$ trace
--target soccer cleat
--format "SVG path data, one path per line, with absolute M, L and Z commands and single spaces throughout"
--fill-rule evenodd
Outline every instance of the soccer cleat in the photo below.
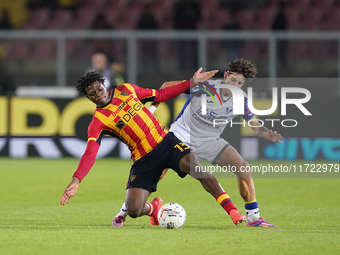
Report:
M 241 214 L 240 213 L 240 212 L 236 210 L 231 210 L 229 215 L 230 215 L 231 218 L 233 222 L 236 226 L 239 226 L 242 222 L 246 221 L 247 217 Z
M 277 227 L 277 226 L 270 223 L 262 217 L 260 217 L 257 221 L 253 222 L 252 222 L 248 220 L 247 225 L 245 226 L 250 227 Z
M 156 216 L 150 216 L 150 224 L 153 225 L 160 225 L 158 221 L 158 212 L 159 210 L 162 206 L 162 199 L 158 197 L 155 197 L 152 201 L 156 206 L 154 215 Z
M 125 218 L 123 216 L 119 215 L 115 217 L 111 224 L 111 226 L 123 226 L 123 224 L 125 220 Z

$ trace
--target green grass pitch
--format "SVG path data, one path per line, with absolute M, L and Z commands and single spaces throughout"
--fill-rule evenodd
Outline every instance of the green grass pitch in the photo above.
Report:
M 274 224 L 279 225 L 279 229 L 257 228 L 250 228 L 243 225 L 236 227 L 215 200 L 200 186 L 199 182 L 189 177 L 181 179 L 171 170 L 159 184 L 157 192 L 151 195 L 150 200 L 156 195 L 162 198 L 164 202 L 176 202 L 182 205 L 187 213 L 187 222 L 182 229 L 169 230 L 149 225 L 149 220 L 146 216 L 135 219 L 128 218 L 124 227 L 111 227 L 110 223 L 124 200 L 126 183 L 131 162 L 117 159 L 99 159 L 91 171 L 81 184 L 75 197 L 64 207 L 59 205 L 60 198 L 78 164 L 78 159 L 45 160 L 37 158 L 17 159 L 0 158 L 0 254 L 122 254 L 290 254 L 340 254 L 340 223 L 339 210 L 340 178 L 308 179 L 293 179 L 255 178 L 255 183 L 261 215 Z M 240 211 L 244 214 L 244 203 L 239 195 L 235 178 L 219 178 L 220 182 Z M 259 164 L 267 161 L 249 163 Z

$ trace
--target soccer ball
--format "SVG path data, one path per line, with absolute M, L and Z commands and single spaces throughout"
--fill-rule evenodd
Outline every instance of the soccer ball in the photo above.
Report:
M 158 221 L 163 228 L 172 229 L 177 229 L 183 227 L 186 221 L 186 213 L 183 207 L 177 203 L 170 202 L 172 203 L 167 203 L 162 206 L 159 210 L 158 215 Z

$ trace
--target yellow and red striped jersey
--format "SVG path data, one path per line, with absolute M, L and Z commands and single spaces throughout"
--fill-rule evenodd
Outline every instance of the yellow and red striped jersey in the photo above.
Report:
M 147 154 L 161 142 L 168 132 L 166 129 L 158 120 L 144 105 L 141 101 L 153 101 L 156 95 L 156 90 L 150 89 L 144 89 L 132 84 L 127 84 L 127 83 L 118 87 L 113 91 L 111 92 L 111 98 L 108 104 L 101 107 L 97 107 L 92 120 L 89 126 L 88 133 L 88 141 L 93 140 L 99 143 L 103 135 L 108 134 L 120 139 L 129 147 L 133 161 L 137 160 Z
M 96 108 L 93 118 L 88 129 L 88 140 L 86 149 L 80 161 L 77 169 L 73 176 L 81 180 L 87 175 L 95 161 L 102 137 L 106 134 L 116 137 L 123 141 L 130 148 L 133 161 L 136 161 L 154 149 L 163 139 L 167 135 L 168 131 L 148 109 L 143 104 L 149 101 L 163 102 L 172 98 L 190 89 L 195 84 L 190 80 L 174 86 L 158 90 L 150 89 L 145 89 L 133 84 L 127 83 L 119 86 L 110 92 L 110 100 L 106 105 Z

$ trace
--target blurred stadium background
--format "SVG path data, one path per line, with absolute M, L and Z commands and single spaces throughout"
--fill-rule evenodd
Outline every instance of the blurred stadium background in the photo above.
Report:
M 0 32 L 0 52 L 1 56 L 0 85 L 0 156 L 20 157 L 35 156 L 55 158 L 63 156 L 81 156 L 86 138 L 86 128 L 93 111 L 93 106 L 77 94 L 74 87 L 78 78 L 91 66 L 91 56 L 96 52 L 102 52 L 107 56 L 110 68 L 127 82 L 134 83 L 144 87 L 157 88 L 166 80 L 188 79 L 200 65 L 206 70 L 219 68 L 221 76 L 228 63 L 236 58 L 252 59 L 258 69 L 258 79 L 254 83 L 255 97 L 268 106 L 273 86 L 303 87 L 312 92 L 312 101 L 307 106 L 314 116 L 308 119 L 295 109 L 288 118 L 300 118 L 299 126 L 294 129 L 284 129 L 280 126 L 274 128 L 290 139 L 284 147 L 276 147 L 256 138 L 252 138 L 248 130 L 241 128 L 234 129 L 227 139 L 248 159 L 309 160 L 319 159 L 340 160 L 339 149 L 339 121 L 334 120 L 328 127 L 314 123 L 328 123 L 335 109 L 339 109 L 340 85 L 338 78 L 340 74 L 340 0 L 297 0 L 293 1 L 267 0 L 108 0 L 1 0 L 2 18 Z M 185 98 L 178 98 L 160 106 L 156 113 L 163 123 L 169 125 L 181 108 Z M 101 156 L 117 156 L 128 158 L 127 148 L 109 140 Z

